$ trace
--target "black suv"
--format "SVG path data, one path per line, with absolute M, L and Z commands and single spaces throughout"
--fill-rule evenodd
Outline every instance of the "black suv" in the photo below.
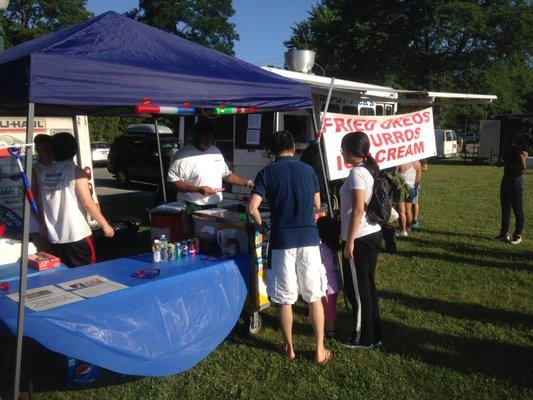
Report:
M 157 147 L 156 137 L 154 131 L 154 125 L 149 124 L 131 125 L 127 128 L 126 133 L 117 137 L 111 146 L 108 158 L 107 170 L 114 175 L 119 185 L 125 185 L 131 180 L 154 184 L 160 184 L 161 180 L 159 158 Z M 170 159 L 178 149 L 178 138 L 172 134 L 172 132 L 167 126 L 159 126 L 161 148 L 163 155 L 163 170 L 165 178 L 167 173 Z

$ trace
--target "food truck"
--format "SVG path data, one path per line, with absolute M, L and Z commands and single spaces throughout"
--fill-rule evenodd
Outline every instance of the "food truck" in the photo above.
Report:
M 488 161 L 491 165 L 497 163 L 514 138 L 521 135 L 523 139 L 528 147 L 528 154 L 532 155 L 533 147 L 533 114 L 523 114 L 521 115 L 508 115 L 494 116 L 488 119 L 480 121 L 479 153 L 478 158 Z M 528 168 L 533 167 L 533 156 L 528 157 Z

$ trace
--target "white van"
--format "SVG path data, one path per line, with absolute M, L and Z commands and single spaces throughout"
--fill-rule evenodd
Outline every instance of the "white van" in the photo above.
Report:
M 437 157 L 452 157 L 457 155 L 457 136 L 454 130 L 444 129 L 435 129 L 435 138 L 437 154 Z

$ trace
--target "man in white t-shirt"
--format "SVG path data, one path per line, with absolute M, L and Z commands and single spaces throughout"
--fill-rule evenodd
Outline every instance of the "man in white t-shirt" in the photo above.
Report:
M 83 170 L 76 165 L 73 161 L 78 149 L 76 139 L 70 133 L 62 132 L 54 135 L 51 140 L 51 148 L 55 161 L 38 173 L 35 188 L 41 203 L 42 218 L 45 224 L 48 238 L 52 244 L 51 253 L 59 257 L 64 264 L 71 268 L 96 263 L 95 249 L 92 239 L 92 232 L 87 222 L 87 213 L 95 219 L 102 227 L 102 231 L 106 237 L 113 237 L 114 231 L 100 211 L 99 207 L 94 201 L 90 192 L 88 180 Z
M 214 135 L 214 126 L 207 120 L 200 120 L 195 124 L 193 142 L 176 153 L 170 164 L 167 180 L 178 190 L 177 200 L 186 206 L 186 214 L 190 215 L 195 211 L 215 207 L 221 202 L 224 189 L 222 185 L 223 181 L 230 184 L 253 188 L 253 181 L 244 179 L 230 171 L 219 149 L 213 145 Z M 185 234 L 189 228 L 184 226 Z

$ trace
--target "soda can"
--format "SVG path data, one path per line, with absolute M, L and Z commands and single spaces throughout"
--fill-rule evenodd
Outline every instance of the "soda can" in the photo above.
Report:
M 185 240 L 181 242 L 181 256 L 187 256 L 189 253 L 189 249 L 188 242 L 189 241 Z
M 99 371 L 99 367 L 93 364 L 87 363 L 67 356 L 67 381 L 68 385 L 80 385 L 84 386 L 89 385 L 93 383 L 98 379 Z
M 198 240 L 195 238 L 189 240 L 189 255 L 196 255 L 198 250 Z
M 175 260 L 176 250 L 175 244 L 171 243 L 169 243 L 168 248 L 168 260 Z
M 182 250 L 181 246 L 182 246 L 181 242 L 176 242 L 175 247 L 175 258 L 178 258 L 182 256 Z

